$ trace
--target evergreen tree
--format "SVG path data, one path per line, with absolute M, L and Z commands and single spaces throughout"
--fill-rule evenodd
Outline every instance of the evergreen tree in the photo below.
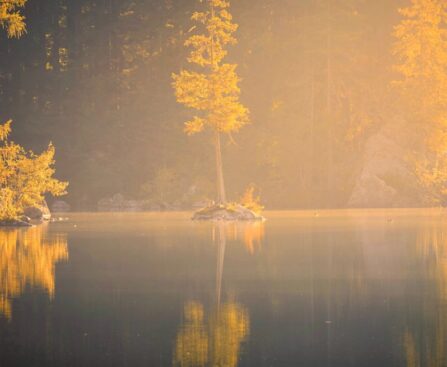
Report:
M 20 9 L 24 7 L 27 0 L 0 0 L 0 26 L 6 30 L 9 37 L 20 37 L 24 33 L 26 29 L 25 20 L 24 16 L 21 14 Z
M 202 12 L 195 12 L 191 18 L 203 29 L 204 33 L 192 35 L 184 44 L 192 48 L 188 61 L 205 70 L 201 72 L 183 70 L 178 74 L 173 75 L 173 83 L 178 102 L 198 111 L 198 114 L 185 124 L 185 130 L 188 135 L 200 132 L 206 127 L 211 128 L 214 134 L 214 138 L 217 175 L 218 203 L 222 204 L 226 203 L 226 197 L 223 173 L 221 145 L 221 134 L 237 131 L 248 122 L 248 109 L 239 102 L 240 90 L 238 86 L 239 79 L 236 73 L 236 65 L 222 62 L 227 54 L 226 46 L 236 44 L 236 39 L 233 35 L 238 26 L 232 22 L 232 17 L 228 10 L 229 2 L 222 0 L 207 0 L 209 9 Z
M 55 150 L 52 144 L 39 156 L 31 152 L 27 152 L 19 145 L 9 141 L 8 137 L 11 131 L 11 122 L 9 121 L 0 126 L 0 221 L 14 220 L 23 213 L 26 208 L 38 205 L 44 200 L 44 193 L 50 193 L 57 196 L 64 194 L 68 184 L 53 178 L 54 171 L 53 167 Z M 25 5 L 26 0 L 8 0 L 0 2 L 0 23 L 6 30 L 9 37 L 20 37 L 25 31 L 24 18 L 19 9 Z

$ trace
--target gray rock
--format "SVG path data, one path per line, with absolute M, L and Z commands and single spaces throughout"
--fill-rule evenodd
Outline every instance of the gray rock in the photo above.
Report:
M 20 221 L 28 223 L 31 223 L 32 218 L 29 217 L 25 215 L 23 215 L 20 217 Z
M 26 208 L 24 211 L 24 215 L 28 217 L 33 220 L 50 220 L 51 218 L 51 213 L 45 200 L 40 205 L 32 207 Z
M 201 221 L 202 220 L 212 220 L 235 221 L 260 221 L 264 220 L 264 217 L 246 208 L 241 205 L 216 205 L 199 210 L 195 213 L 192 219 Z
M 407 160 L 408 154 L 408 142 L 409 137 L 402 134 L 403 128 L 405 121 L 400 120 L 396 120 L 381 128 L 376 134 L 370 137 L 366 143 L 361 168 L 348 202 L 348 207 L 404 207 L 421 205 L 420 188 L 417 187 L 416 178 Z

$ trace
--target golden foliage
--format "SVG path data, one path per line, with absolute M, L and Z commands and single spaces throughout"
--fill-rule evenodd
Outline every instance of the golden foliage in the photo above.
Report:
M 198 111 L 200 115 L 194 117 L 185 124 L 185 133 L 190 134 L 200 132 L 207 126 L 221 132 L 228 132 L 237 131 L 248 122 L 248 109 L 239 102 L 240 90 L 238 85 L 239 81 L 236 71 L 237 65 L 222 63 L 227 53 L 226 46 L 231 45 L 237 42 L 233 35 L 238 26 L 232 22 L 232 17 L 228 10 L 229 2 L 218 0 L 207 0 L 211 10 L 200 12 L 195 12 L 191 19 L 199 24 L 204 33 L 192 35 L 184 44 L 192 49 L 187 61 L 205 69 L 201 72 L 183 70 L 178 74 L 173 74 L 173 85 L 178 102 Z
M 205 320 L 203 305 L 197 302 L 190 302 L 185 305 L 184 310 L 184 322 L 180 330 L 177 335 L 175 352 L 174 357 L 174 365 L 184 367 L 220 366 L 231 367 L 237 366 L 240 353 L 240 348 L 241 344 L 247 337 L 249 333 L 249 316 L 247 310 L 240 305 L 233 302 L 227 303 L 219 307 Z
M 0 127 L 0 220 L 9 220 L 14 219 L 21 215 L 26 208 L 40 204 L 44 199 L 44 193 L 50 193 L 56 196 L 63 195 L 68 184 L 60 181 L 52 177 L 55 171 L 53 167 L 55 150 L 52 144 L 40 155 L 25 151 L 22 147 L 8 140 L 8 135 L 10 131 L 10 121 L 4 125 Z
M 447 15 L 447 2 L 440 0 L 412 0 L 410 6 L 399 11 L 404 17 L 400 24 L 395 27 L 394 35 L 397 40 L 394 47 L 394 53 L 400 62 L 395 67 L 402 77 L 397 83 L 405 93 L 419 102 L 418 107 L 428 108 L 439 106 L 447 107 L 447 31 L 446 27 Z
M 402 343 L 403 348 L 406 358 L 407 366 L 411 367 L 424 366 L 444 366 L 446 358 L 446 332 L 447 320 L 445 316 L 445 307 L 447 299 L 447 233 L 444 226 L 430 222 L 430 224 L 421 228 L 416 240 L 415 253 L 415 258 L 422 264 L 423 276 L 430 283 L 427 283 L 432 294 L 431 301 L 423 302 L 420 311 L 423 318 L 423 323 L 407 327 L 403 334 Z
M 413 334 L 406 330 L 403 337 L 403 345 L 406 357 L 407 365 L 407 367 L 416 367 L 420 366 L 419 358 Z
M 252 223 L 246 224 L 244 228 L 244 244 L 248 252 L 252 255 L 255 253 L 256 249 L 261 247 L 262 241 L 265 235 L 265 229 L 263 221 L 257 221 Z
M 447 195 L 447 177 L 444 172 L 447 167 L 447 125 L 446 121 L 447 109 L 447 2 L 440 0 L 412 0 L 410 6 L 399 11 L 404 18 L 395 28 L 394 35 L 396 39 L 394 47 L 394 53 L 397 58 L 398 62 L 395 68 L 402 77 L 394 83 L 400 90 L 407 103 L 407 107 L 418 121 L 418 135 L 421 141 L 422 151 L 414 158 L 417 175 L 421 184 L 426 188 L 428 193 L 434 193 L 434 200 L 439 200 Z M 425 158 L 421 159 L 424 154 Z
M 241 343 L 245 340 L 249 333 L 249 316 L 247 310 L 241 305 L 234 303 L 226 303 L 213 313 L 210 322 L 211 360 L 213 366 L 218 366 L 233 367 L 237 366 L 240 354 Z
M 203 307 L 200 303 L 194 302 L 189 302 L 184 307 L 184 323 L 176 338 L 176 346 L 174 358 L 174 365 L 178 365 L 184 367 L 202 367 L 206 366 L 208 359 L 208 337 L 207 330 L 204 323 L 204 312 Z
M 248 209 L 249 209 L 256 213 L 261 213 L 264 208 L 265 207 L 260 204 L 260 197 L 259 195 L 255 196 L 255 189 L 256 191 L 255 185 L 251 184 L 247 188 L 240 200 L 240 204 Z
M 262 246 L 262 242 L 265 236 L 265 221 L 235 221 L 233 222 L 228 222 L 224 224 L 224 236 L 230 240 L 242 243 L 250 255 L 254 255 Z M 213 227 L 213 240 L 216 240 L 219 228 Z
M 11 120 L 10 120 L 5 123 L 6 124 L 0 125 L 0 141 L 5 141 L 3 140 L 7 139 L 7 138 L 11 131 Z
M 19 297 L 23 292 L 26 286 L 37 287 L 45 291 L 50 297 L 54 297 L 55 281 L 55 264 L 63 260 L 68 259 L 68 253 L 66 240 L 63 236 L 52 239 L 47 238 L 45 225 L 22 230 L 4 230 L 0 231 L 0 314 L 4 314 L 7 319 L 11 318 L 11 303 L 12 299 Z
M 427 203 L 435 205 L 441 205 L 443 202 L 443 198 L 447 197 L 447 162 L 443 159 L 438 159 L 432 154 L 431 159 L 425 158 L 415 157 L 414 160 L 415 172 L 419 182 L 427 191 L 429 193 L 429 197 L 425 198 Z
M 20 12 L 20 8 L 24 7 L 27 1 L 28 0 L 2 0 L 0 3 L 0 26 L 6 30 L 9 37 L 19 37 L 26 32 L 25 18 Z

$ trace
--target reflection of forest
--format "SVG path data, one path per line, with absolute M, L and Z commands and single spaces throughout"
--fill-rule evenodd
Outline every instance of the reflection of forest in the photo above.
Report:
M 418 234 L 416 252 L 414 258 L 417 263 L 414 264 L 425 280 L 422 298 L 422 302 L 410 311 L 409 323 L 403 335 L 403 345 L 408 367 L 416 367 L 421 366 L 438 367 L 445 366 L 446 361 L 447 325 L 447 318 L 445 314 L 447 309 L 447 227 L 432 226 L 425 228 Z M 421 322 L 416 324 L 411 320 L 417 320 L 422 318 Z M 412 315 L 412 312 L 418 312 L 418 315 Z
M 11 305 L 12 299 L 20 296 L 23 292 L 26 286 L 40 288 L 46 291 L 50 297 L 53 297 L 55 285 L 55 264 L 68 258 L 67 242 L 65 238 L 59 236 L 53 239 L 47 238 L 47 230 L 45 224 L 27 229 L 18 229 L 4 230 L 0 231 L 0 314 L 3 314 L 7 319 L 11 318 Z
M 216 283 L 216 296 L 215 303 L 207 313 L 201 302 L 187 302 L 184 308 L 182 325 L 177 333 L 174 357 L 174 365 L 184 367 L 199 367 L 208 366 L 237 367 L 240 355 L 241 344 L 248 337 L 250 323 L 248 310 L 243 306 L 231 300 L 221 304 L 222 282 L 225 251 L 227 238 L 234 240 L 242 240 L 249 253 L 253 254 L 256 246 L 260 246 L 264 232 L 262 223 L 219 223 L 213 229 L 214 239 L 217 244 Z

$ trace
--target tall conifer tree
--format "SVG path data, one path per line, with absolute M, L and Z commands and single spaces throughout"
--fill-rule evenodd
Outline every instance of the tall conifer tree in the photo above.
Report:
M 236 64 L 225 63 L 224 59 L 227 54 L 227 46 L 235 44 L 237 41 L 233 34 L 239 26 L 232 22 L 232 15 L 228 12 L 229 2 L 222 0 L 207 0 L 208 9 L 201 12 L 195 12 L 192 16 L 192 20 L 196 22 L 202 33 L 194 34 L 186 41 L 185 45 L 192 48 L 188 61 L 199 68 L 201 72 L 184 70 L 177 74 L 173 74 L 173 84 L 178 102 L 197 111 L 196 115 L 184 125 L 187 134 L 193 134 L 203 131 L 205 127 L 210 128 L 214 135 L 217 177 L 217 201 L 221 204 L 226 203 L 226 195 L 224 182 L 221 145 L 221 133 L 229 133 L 237 131 L 248 122 L 248 109 L 239 102 L 240 90 L 238 85 L 239 79 L 236 73 Z

